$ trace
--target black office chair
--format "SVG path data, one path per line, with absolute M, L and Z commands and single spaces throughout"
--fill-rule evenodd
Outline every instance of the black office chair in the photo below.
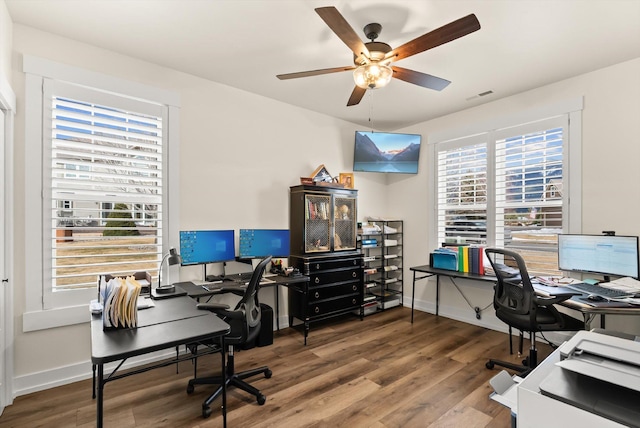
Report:
M 246 287 L 238 286 L 223 286 L 218 294 L 232 293 L 241 297 L 234 310 L 230 310 L 230 305 L 215 303 L 201 303 L 197 305 L 199 309 L 212 311 L 227 322 L 230 326 L 230 333 L 221 338 L 221 348 L 227 350 L 226 380 L 226 387 L 235 386 L 255 396 L 259 405 L 263 405 L 267 398 L 256 388 L 243 380 L 261 373 L 268 379 L 272 376 L 271 370 L 265 366 L 238 373 L 234 370 L 234 349 L 256 339 L 260 331 L 261 323 L 261 310 L 258 298 L 259 283 L 268 264 L 271 260 L 270 256 L 261 261 L 254 270 L 249 283 Z M 195 377 L 188 382 L 187 393 L 193 393 L 195 384 L 216 384 L 220 386 L 203 402 L 203 417 L 208 417 L 211 413 L 210 405 L 222 392 L 222 376 L 196 378 Z
M 497 282 L 494 288 L 494 306 L 497 317 L 508 325 L 521 331 L 529 333 L 530 345 L 529 354 L 521 365 L 503 361 L 491 359 L 485 364 L 488 369 L 492 369 L 496 365 L 515 370 L 523 376 L 537 366 L 537 351 L 535 341 L 536 332 L 549 331 L 576 331 L 584 329 L 583 322 L 558 311 L 553 305 L 568 299 L 570 295 L 550 297 L 537 296 L 533 287 L 523 258 L 517 253 L 505 249 L 486 248 L 485 252 L 494 270 Z

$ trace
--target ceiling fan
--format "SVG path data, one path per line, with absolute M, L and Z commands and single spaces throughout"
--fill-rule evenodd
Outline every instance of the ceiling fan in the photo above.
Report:
M 375 41 L 382 29 L 381 25 L 377 23 L 368 24 L 363 29 L 366 37 L 371 41 L 363 43 L 354 30 L 336 8 L 331 6 L 314 9 L 318 14 L 338 37 L 349 47 L 354 54 L 354 66 L 347 66 L 276 75 L 281 80 L 313 76 L 338 72 L 353 70 L 356 85 L 348 101 L 347 106 L 357 105 L 363 97 L 367 89 L 373 89 L 385 86 L 393 77 L 423 87 L 440 91 L 452 82 L 445 79 L 408 69 L 389 65 L 394 62 L 449 42 L 481 29 L 480 24 L 474 13 L 466 16 L 416 38 L 394 49 L 386 43 Z

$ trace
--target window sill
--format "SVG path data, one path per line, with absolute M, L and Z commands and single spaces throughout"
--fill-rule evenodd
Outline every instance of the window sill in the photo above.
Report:
M 88 305 L 84 305 L 29 312 L 23 313 L 23 332 L 28 332 L 48 329 L 84 323 L 90 321 L 90 315 Z

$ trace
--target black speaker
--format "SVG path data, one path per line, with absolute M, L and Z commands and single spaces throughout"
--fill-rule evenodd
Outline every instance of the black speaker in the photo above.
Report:
M 261 322 L 260 331 L 257 337 L 241 346 L 241 349 L 247 350 L 255 347 L 256 346 L 261 347 L 271 345 L 273 342 L 273 309 L 266 304 L 260 303 L 261 313 Z
M 256 345 L 259 347 L 268 346 L 273 344 L 273 308 L 260 302 L 261 312 L 261 327 L 259 335 L 256 340 Z

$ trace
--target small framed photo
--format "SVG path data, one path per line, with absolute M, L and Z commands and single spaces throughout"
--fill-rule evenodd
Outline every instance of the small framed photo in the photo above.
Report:
M 339 182 L 344 185 L 345 188 L 353 189 L 354 187 L 354 177 L 353 173 L 340 173 L 339 176 Z

